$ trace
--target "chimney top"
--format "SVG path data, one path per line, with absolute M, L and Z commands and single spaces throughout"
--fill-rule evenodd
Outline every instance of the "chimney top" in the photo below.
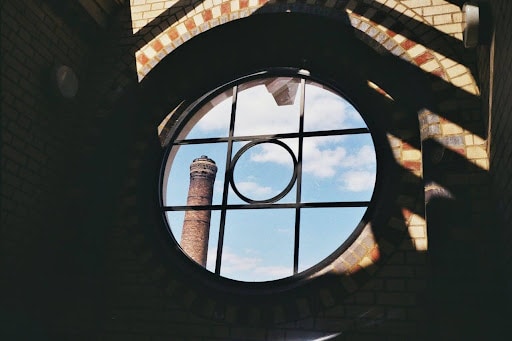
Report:
M 194 162 L 203 161 L 210 162 L 214 164 L 215 164 L 215 161 L 209 158 L 205 155 L 201 155 L 200 157 L 193 160 L 193 164 Z

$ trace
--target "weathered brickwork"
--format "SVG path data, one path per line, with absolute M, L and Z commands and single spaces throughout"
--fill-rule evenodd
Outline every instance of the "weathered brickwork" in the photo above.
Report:
M 180 245 L 189 256 L 204 267 L 206 267 L 206 263 L 209 237 L 210 233 L 210 227 L 211 211 L 187 211 L 184 218 L 182 234 Z M 194 160 L 190 166 L 190 182 L 187 200 L 187 205 L 191 206 L 198 205 L 211 205 L 212 201 L 213 189 L 217 168 L 214 161 L 202 155 L 200 158 Z

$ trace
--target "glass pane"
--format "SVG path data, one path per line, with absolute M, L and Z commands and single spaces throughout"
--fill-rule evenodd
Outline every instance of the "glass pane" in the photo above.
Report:
M 220 211 L 212 211 L 211 215 L 207 256 L 207 261 L 206 268 L 212 272 L 216 271 L 215 270 L 216 252 L 217 248 L 219 231 L 220 221 Z M 181 245 L 181 239 L 183 228 L 185 212 L 183 211 L 169 211 L 165 213 L 169 226 L 174 237 L 177 243 Z
M 376 161 L 375 152 L 370 134 L 351 135 L 304 138 L 302 197 L 302 202 L 349 201 L 370 201 L 373 192 L 376 172 Z
M 217 172 L 213 187 L 212 205 L 221 205 L 224 187 L 228 190 L 228 204 L 250 204 L 245 201 L 267 201 L 283 193 L 287 193 L 275 203 L 296 203 L 297 180 L 292 181 L 294 172 L 294 158 L 298 158 L 299 141 L 303 141 L 302 173 L 298 174 L 302 183 L 301 203 L 370 201 L 374 188 L 376 172 L 375 150 L 370 134 L 337 135 L 271 140 L 274 134 L 299 133 L 301 79 L 291 77 L 272 77 L 252 81 L 238 85 L 234 136 L 256 136 L 249 141 L 233 141 L 231 158 L 238 163 L 230 169 L 225 170 L 228 142 L 195 144 L 173 146 L 166 165 L 163 184 L 163 202 L 165 206 L 186 206 L 190 188 L 190 168 L 192 161 L 205 156 L 216 163 Z M 293 276 L 295 209 L 227 209 L 221 271 L 221 276 L 242 281 L 267 281 Z M 299 272 L 308 269 L 338 249 L 353 232 L 366 210 L 366 206 L 359 208 L 302 208 L 301 215 L 299 259 Z M 184 251 L 214 273 L 221 211 L 215 210 L 202 217 L 200 211 L 165 212 L 172 233 Z M 366 127 L 364 120 L 350 103 L 331 90 L 317 83 L 306 81 L 304 131 L 308 132 Z M 197 110 L 179 135 L 179 139 L 208 138 L 226 138 L 229 133 L 234 88 L 229 88 Z M 197 181 L 192 189 L 198 205 L 204 205 L 201 188 L 212 189 L 211 184 Z M 201 163 L 205 167 L 197 178 L 204 180 L 210 166 Z M 226 170 L 233 178 L 234 186 L 225 183 Z M 183 233 L 184 218 L 187 218 L 187 227 Z M 242 196 L 235 194 L 235 186 Z M 209 160 L 201 159 L 195 165 Z M 211 218 L 209 227 L 208 214 Z
M 186 205 L 190 181 L 190 165 L 194 159 L 198 158 L 204 155 L 216 162 L 217 172 L 214 183 L 212 204 L 222 204 L 222 197 L 225 168 L 225 163 L 227 148 L 227 143 L 214 143 L 212 144 L 204 144 L 190 145 L 174 146 L 166 167 L 166 172 L 167 176 L 164 177 L 163 190 L 163 198 L 164 206 L 175 206 Z M 174 161 L 171 160 L 174 154 Z M 172 169 L 170 164 L 172 161 Z
M 180 243 L 183 225 L 185 212 L 183 211 L 167 211 L 165 213 L 169 227 L 171 231 L 173 236 L 178 244 Z
M 233 170 L 233 177 L 235 185 L 240 193 L 244 196 L 252 200 L 264 200 L 269 199 L 285 191 L 287 187 L 293 179 L 294 167 L 294 153 L 291 149 L 296 149 L 297 143 L 297 139 L 286 139 L 279 142 L 290 148 L 290 152 L 282 145 L 270 142 L 254 145 L 241 154 Z M 235 155 L 240 149 L 243 143 L 235 143 L 233 149 Z M 230 202 L 235 202 L 232 200 L 238 200 L 238 196 L 235 194 L 236 198 L 230 195 Z M 296 193 L 286 199 L 295 201 Z
M 307 208 L 301 210 L 301 221 L 299 245 L 299 271 L 304 271 L 320 262 L 342 245 L 344 241 L 348 238 L 357 226 L 366 211 L 366 208 Z
M 317 83 L 307 82 L 305 90 L 305 98 L 304 131 L 327 130 L 332 130 L 354 128 L 366 128 L 365 122 L 355 108 L 346 100 L 342 97 Z
M 235 127 L 235 136 L 271 134 L 297 132 L 299 127 L 299 110 L 300 106 L 299 93 L 299 79 L 287 78 L 272 78 L 250 82 L 240 87 L 237 97 L 237 105 Z
M 221 276 L 242 281 L 267 281 L 287 277 L 293 275 L 294 222 L 295 218 L 295 209 L 289 209 L 241 210 L 227 212 L 224 245 L 222 257 Z
M 198 111 L 187 124 L 187 127 L 183 131 L 184 133 L 180 134 L 180 138 L 183 139 L 226 137 L 229 135 L 229 127 L 232 105 L 232 96 L 233 90 L 229 88 L 228 90 L 220 94 L 208 102 L 202 107 Z

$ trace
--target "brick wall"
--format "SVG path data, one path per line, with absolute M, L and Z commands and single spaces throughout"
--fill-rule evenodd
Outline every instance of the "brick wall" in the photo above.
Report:
M 504 274 L 508 279 L 508 302 L 512 301 L 512 272 L 510 271 L 512 260 L 509 250 L 512 240 L 512 231 L 510 227 L 512 222 L 512 183 L 510 174 L 512 174 L 512 157 L 510 143 L 510 132 L 512 128 L 512 102 L 510 96 L 512 85 L 509 69 L 512 62 L 512 34 L 508 28 L 511 24 L 512 4 L 508 1 L 490 1 L 492 13 L 494 39 L 490 46 L 482 47 L 479 56 L 479 60 L 482 65 L 480 69 L 482 82 L 491 94 L 491 98 L 486 98 L 486 108 L 489 112 L 489 136 L 491 141 L 490 148 L 490 169 L 493 181 L 493 190 L 498 216 L 502 230 L 499 236 L 503 242 L 501 253 L 502 260 L 500 264 L 504 270 Z
M 92 53 L 90 37 L 83 35 L 78 26 L 70 24 L 69 18 L 63 17 L 63 8 L 54 6 L 50 1 L 2 1 L 1 20 L 2 144 L 1 192 L 2 210 L 0 236 L 0 280 L 2 306 L 0 310 L 2 331 L 12 338 L 51 337 L 56 331 L 70 333 L 85 333 L 94 326 L 92 313 L 95 302 L 88 300 L 87 286 L 89 278 L 84 272 L 84 250 L 81 246 L 82 232 L 79 224 L 84 210 L 80 196 L 80 188 L 74 177 L 81 171 L 80 158 L 81 134 L 83 127 L 80 123 L 88 112 L 84 108 L 88 84 L 88 70 Z M 75 99 L 66 100 L 58 95 L 51 79 L 52 68 L 59 64 L 67 65 L 74 70 L 79 80 L 79 90 Z M 75 16 L 75 22 L 82 18 Z
M 96 37 L 85 36 L 55 2 L 37 0 L 17 1 L 11 0 L 2 2 L 2 217 L 0 251 L 3 333 L 11 337 L 42 335 L 50 338 L 123 340 L 236 339 L 272 340 L 316 338 L 343 331 L 346 339 L 421 338 L 435 326 L 445 326 L 456 338 L 459 327 L 471 327 L 465 307 L 458 305 L 451 315 L 444 311 L 445 322 L 434 321 L 451 294 L 456 300 L 485 296 L 487 277 L 475 275 L 469 288 L 443 291 L 447 296 L 433 304 L 437 288 L 431 289 L 433 276 L 460 269 L 470 276 L 476 270 L 494 271 L 483 254 L 492 243 L 485 223 L 486 171 L 488 164 L 482 119 L 476 110 L 478 91 L 471 74 L 474 55 L 460 48 L 461 14 L 454 1 L 429 0 L 329 1 L 284 4 L 262 1 L 132 1 L 111 17 L 108 29 Z M 371 101 L 379 101 L 386 92 L 405 102 L 389 112 L 388 139 L 400 171 L 396 211 L 383 225 L 393 239 L 367 234 L 355 244 L 365 253 L 348 267 L 342 258 L 336 266 L 347 277 L 340 277 L 338 286 L 300 292 L 297 297 L 278 296 L 256 303 L 245 317 L 236 311 L 239 302 L 221 301 L 227 296 L 211 297 L 199 281 L 189 280 L 177 253 L 156 232 L 161 224 L 153 203 L 152 170 L 161 148 L 155 131 L 169 102 L 186 88 L 220 70 L 196 74 L 200 66 L 182 58 L 179 46 L 220 25 L 252 14 L 284 12 L 288 6 L 306 13 L 338 18 L 340 9 L 376 51 L 389 50 L 398 61 L 375 66 L 375 94 Z M 423 202 L 423 170 L 419 125 L 445 148 L 446 174 L 437 180 L 471 203 L 456 212 L 467 217 L 454 229 L 443 231 L 431 242 L 432 229 L 426 229 Z M 495 95 L 492 126 L 491 164 L 497 189 L 511 187 L 507 144 L 508 78 L 502 73 L 495 73 Z M 81 82 L 78 98 L 64 103 L 47 93 L 46 73 L 55 62 L 72 66 Z M 511 10 L 507 1 L 496 1 L 496 13 L 500 13 L 496 35 L 496 66 L 510 65 L 508 21 L 502 14 Z M 377 71 L 378 67 L 390 67 L 410 76 L 410 84 L 395 84 L 395 76 Z M 428 103 L 435 112 L 416 112 L 415 99 L 424 101 L 420 88 L 432 95 Z M 510 222 L 510 198 L 503 194 L 497 207 Z M 454 267 L 431 268 L 431 251 L 441 261 Z M 467 299 L 485 311 L 488 305 L 478 306 L 480 299 Z M 482 292 L 473 288 L 483 282 Z M 147 77 L 139 87 L 136 80 Z M 196 61 L 206 56 L 194 56 Z

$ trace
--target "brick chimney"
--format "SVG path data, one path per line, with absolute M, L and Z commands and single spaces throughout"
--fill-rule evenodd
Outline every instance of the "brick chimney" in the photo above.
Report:
M 190 210 L 185 212 L 183 228 L 181 239 L 181 246 L 188 256 L 200 264 L 205 267 L 207 258 L 211 211 L 209 210 Z M 190 183 L 187 201 L 187 206 L 210 205 L 212 201 L 213 189 L 217 168 L 215 162 L 204 155 L 193 160 L 190 166 Z

